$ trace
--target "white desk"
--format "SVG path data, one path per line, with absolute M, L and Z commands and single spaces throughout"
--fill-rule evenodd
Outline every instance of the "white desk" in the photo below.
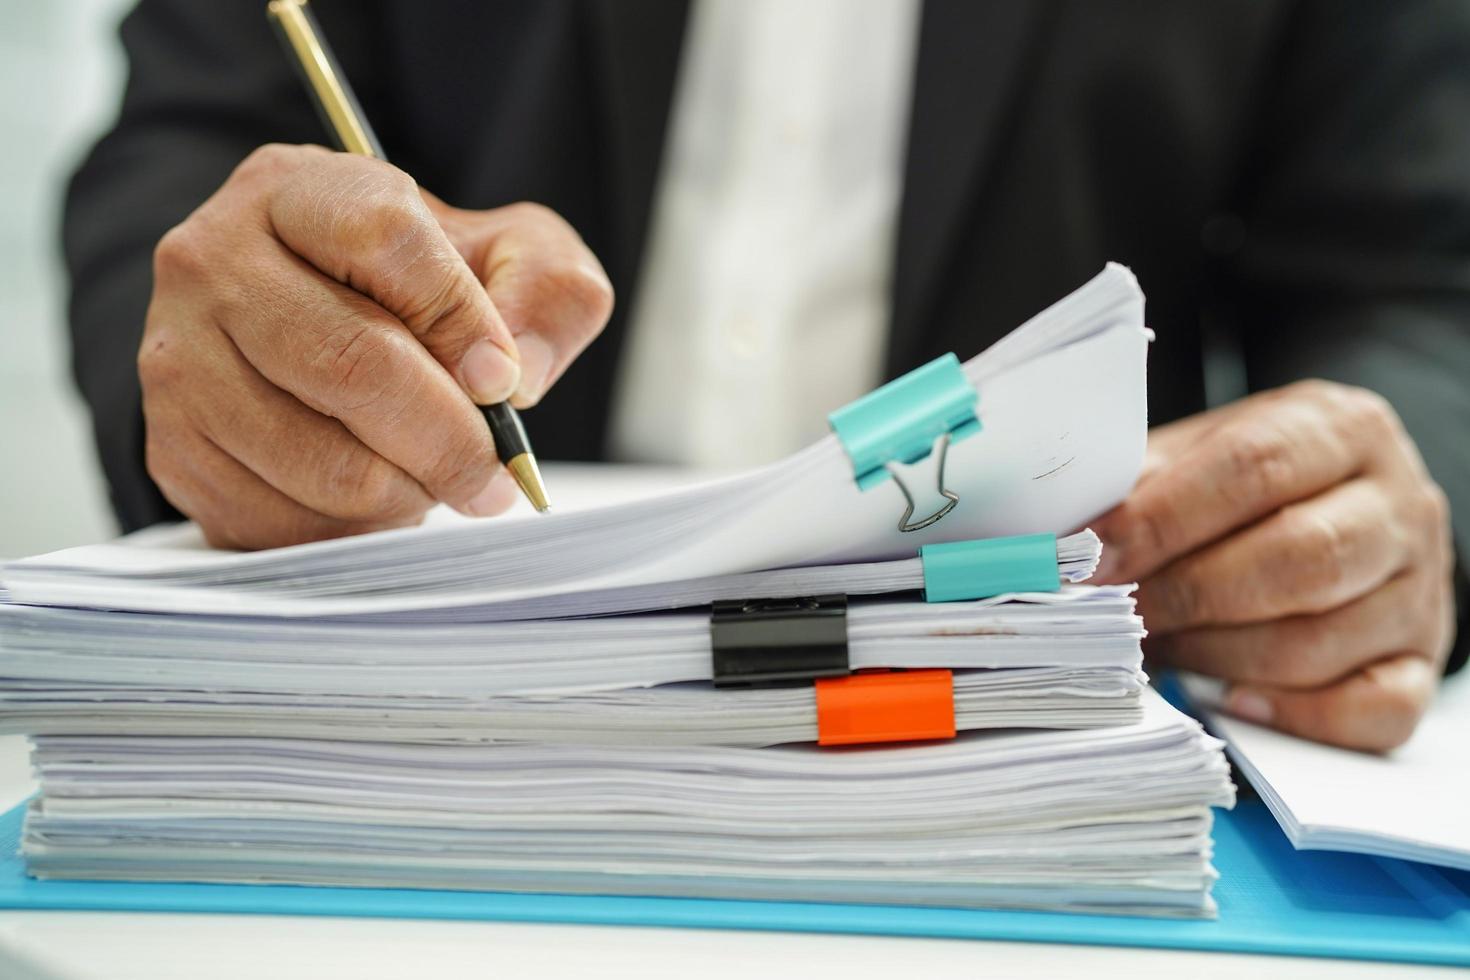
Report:
M 515 976 L 555 977 L 748 979 L 768 977 L 921 978 L 1108 978 L 1187 977 L 1191 980 L 1238 980 L 1242 972 L 1273 978 L 1353 980 L 1449 976 L 1447 971 L 1398 965 L 1062 945 L 670 929 L 215 915 L 0 912 L 0 980 L 297 980 L 398 980 L 431 976 L 438 980 Z M 32 792 L 22 738 L 0 738 L 0 807 L 8 808 Z

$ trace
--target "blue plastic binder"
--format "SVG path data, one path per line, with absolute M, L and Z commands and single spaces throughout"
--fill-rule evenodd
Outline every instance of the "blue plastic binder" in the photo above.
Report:
M 1216 921 L 1174 921 L 1143 918 L 857 905 L 757 902 L 275 886 L 101 883 L 36 881 L 25 877 L 17 849 L 23 810 L 13 810 L 0 820 L 0 909 L 204 912 L 700 927 L 1034 941 L 1286 954 L 1470 966 L 1470 874 L 1360 855 L 1294 851 L 1262 804 L 1250 802 L 1216 820 L 1216 864 L 1223 876 L 1214 891 L 1221 911 Z

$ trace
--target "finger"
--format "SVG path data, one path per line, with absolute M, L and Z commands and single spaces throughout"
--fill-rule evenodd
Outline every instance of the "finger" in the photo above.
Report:
M 1226 698 L 1226 710 L 1246 720 L 1269 725 L 1285 732 L 1318 741 L 1366 751 L 1387 751 L 1406 742 L 1434 695 L 1438 681 L 1438 668 L 1425 658 L 1415 654 L 1400 654 L 1380 660 L 1337 682 L 1316 689 L 1300 690 L 1255 686 L 1234 687 Z
M 1274 621 L 1227 627 L 1207 627 L 1151 636 L 1144 642 L 1148 658 L 1171 666 L 1239 683 L 1288 688 L 1315 688 L 1337 681 L 1380 658 L 1385 650 L 1436 649 L 1440 624 L 1432 606 L 1433 590 L 1423 574 L 1407 571 L 1365 596 L 1324 614 L 1291 616 Z
M 469 212 L 451 208 L 426 193 L 425 198 L 482 279 L 487 292 L 515 338 L 522 371 L 521 383 L 512 401 L 519 408 L 533 405 L 605 326 L 613 307 L 613 290 L 598 260 L 571 226 L 549 208 L 524 203 L 484 212 Z
M 613 307 L 613 290 L 599 262 L 574 231 L 558 217 L 546 212 L 543 220 L 518 223 L 499 236 L 491 257 L 491 270 L 484 285 L 514 334 L 522 365 L 522 381 L 513 401 L 519 407 L 532 407 L 606 325 Z
M 315 412 L 339 420 L 360 442 L 404 471 L 433 497 L 469 514 L 485 515 L 490 500 L 481 500 L 498 468 L 491 437 L 482 415 L 444 369 L 399 321 L 367 298 L 330 279 L 281 246 L 268 244 L 260 253 L 236 261 L 250 264 L 245 287 L 218 311 L 218 324 L 248 361 L 272 384 L 290 393 Z
M 1368 449 L 1357 421 L 1363 411 L 1337 395 L 1338 387 L 1304 385 L 1292 387 L 1293 397 L 1250 400 L 1165 466 L 1155 468 L 1122 505 L 1092 525 L 1106 544 L 1099 581 L 1130 581 L 1143 579 L 1169 562 L 1297 500 L 1304 499 L 1356 474 L 1363 468 Z
M 1173 563 L 1139 585 L 1137 609 L 1152 634 L 1165 634 L 1187 628 L 1261 622 L 1292 615 L 1327 612 L 1377 588 L 1410 563 L 1413 545 L 1399 529 L 1393 505 L 1378 482 L 1356 478 L 1307 501 L 1287 507 L 1243 531 Z
M 520 375 L 515 342 L 485 290 L 427 208 L 412 178 L 386 163 L 345 154 L 333 154 L 296 168 L 267 202 L 272 232 L 282 243 L 328 277 L 374 300 L 403 324 L 478 404 L 504 401 L 518 388 Z
M 247 550 L 270 548 L 357 534 L 418 523 L 417 517 L 373 522 L 344 520 L 317 513 L 280 492 L 195 430 L 163 420 L 149 419 L 147 463 L 149 471 L 169 502 L 197 522 L 211 546 Z
M 1164 424 L 1150 428 L 1145 459 L 1136 485 L 1166 473 L 1182 455 L 1191 450 L 1220 430 L 1223 426 L 1243 416 L 1274 410 L 1273 405 L 1300 395 L 1295 387 L 1290 385 L 1255 393 L 1227 404 Z
M 433 499 L 408 473 L 364 445 L 339 421 L 320 414 L 263 378 L 221 331 L 199 331 L 192 349 L 195 383 L 183 395 L 189 416 L 204 436 L 279 491 L 319 514 L 344 520 L 380 523 L 417 520 L 433 505 Z
M 1273 389 L 1251 395 L 1211 410 L 1201 412 L 1149 429 L 1148 446 L 1149 455 L 1157 462 L 1172 461 L 1229 422 L 1243 414 L 1262 410 L 1279 400 L 1284 389 Z

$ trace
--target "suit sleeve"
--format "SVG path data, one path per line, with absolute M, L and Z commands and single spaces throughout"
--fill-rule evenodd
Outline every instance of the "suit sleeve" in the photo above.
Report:
M 1261 125 L 1240 186 L 1238 244 L 1220 264 L 1219 291 L 1243 346 L 1249 387 L 1258 390 L 1313 376 L 1375 389 L 1393 404 L 1451 502 L 1458 556 L 1470 558 L 1470 6 L 1455 2 L 1327 2 L 1301 5 L 1281 40 L 1277 73 L 1259 94 Z M 1456 575 L 1460 629 L 1452 667 L 1462 665 L 1470 648 L 1470 591 L 1462 561 Z
M 135 363 L 151 289 L 151 256 L 158 239 L 212 194 L 252 149 L 267 142 L 323 142 L 321 127 L 257 0 L 143 0 L 123 21 L 119 34 L 127 56 L 128 78 L 118 118 L 85 159 L 68 186 L 61 236 L 69 279 L 69 315 L 75 379 L 90 409 L 97 446 L 116 515 L 126 531 L 178 517 L 145 472 L 139 383 Z M 317 11 L 349 76 L 364 73 L 370 54 L 364 4 L 344 12 L 343 4 L 322 0 Z

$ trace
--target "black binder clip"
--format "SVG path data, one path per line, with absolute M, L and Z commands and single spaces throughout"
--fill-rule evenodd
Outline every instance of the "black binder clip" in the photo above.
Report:
M 714 602 L 711 615 L 711 642 L 713 653 L 713 682 L 717 688 L 774 686 L 849 675 L 846 620 L 847 596 L 835 595 L 778 599 L 726 600 Z

